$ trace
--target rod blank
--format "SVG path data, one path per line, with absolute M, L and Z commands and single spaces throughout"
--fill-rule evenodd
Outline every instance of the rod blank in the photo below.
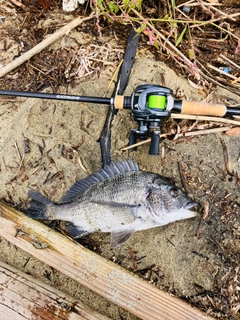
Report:
M 90 96 L 78 96 L 62 94 L 41 93 L 35 92 L 31 92 L 4 90 L 0 90 L 0 95 L 11 96 L 21 97 L 34 98 L 47 99 L 58 100 L 71 101 L 88 103 L 92 103 L 110 105 L 111 101 L 111 98 L 94 97 Z

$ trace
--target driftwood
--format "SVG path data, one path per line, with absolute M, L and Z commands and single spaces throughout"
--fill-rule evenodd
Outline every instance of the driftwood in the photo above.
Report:
M 130 312 L 143 319 L 160 320 L 208 320 L 212 319 L 198 310 L 192 307 L 183 301 L 163 292 L 151 285 L 146 281 L 115 264 L 90 251 L 63 235 L 51 229 L 40 222 L 29 218 L 15 209 L 3 203 L 0 203 L 0 235 L 15 245 L 26 251 L 45 263 L 58 270 L 107 299 Z
M 66 319 L 85 320 L 110 320 L 109 318 L 102 315 L 86 306 L 79 301 L 44 283 L 10 266 L 0 262 L 0 320 L 7 320 L 13 319 L 22 320 L 30 319 L 55 320 Z
M 0 78 L 2 77 L 31 58 L 36 54 L 40 52 L 44 49 L 63 36 L 67 34 L 73 29 L 85 21 L 93 18 L 93 16 L 89 16 L 91 17 L 83 18 L 79 17 L 75 19 L 66 25 L 61 28 L 53 34 L 49 35 L 42 41 L 34 47 L 11 62 L 5 66 L 1 67 L 0 68 Z

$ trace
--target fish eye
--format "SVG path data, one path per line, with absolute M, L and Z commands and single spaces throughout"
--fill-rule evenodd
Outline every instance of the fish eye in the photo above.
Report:
M 177 188 L 173 187 L 172 187 L 169 192 L 170 196 L 174 198 L 178 197 L 179 195 L 179 190 Z

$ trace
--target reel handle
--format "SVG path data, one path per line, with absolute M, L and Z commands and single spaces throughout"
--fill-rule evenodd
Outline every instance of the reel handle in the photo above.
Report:
M 159 149 L 160 141 L 160 137 L 159 132 L 154 132 L 154 133 L 151 137 L 151 142 L 149 150 L 149 154 L 152 155 L 159 155 Z
M 129 138 L 129 146 L 130 146 L 135 144 L 137 140 L 137 136 L 135 132 L 131 131 Z M 132 151 L 136 151 L 137 149 L 137 147 L 133 147 L 129 150 Z

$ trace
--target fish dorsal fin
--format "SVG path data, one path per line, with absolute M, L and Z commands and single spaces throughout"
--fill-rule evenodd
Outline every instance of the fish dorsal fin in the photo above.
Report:
M 124 173 L 134 171 L 139 171 L 139 167 L 138 166 L 134 161 L 130 159 L 129 160 L 123 159 L 125 160 L 110 163 L 110 165 L 107 165 L 98 171 L 94 173 L 88 177 L 82 180 L 80 180 L 73 184 L 73 185 L 67 192 L 60 200 L 59 203 L 65 203 L 70 202 L 76 198 L 78 196 L 82 194 L 88 189 L 95 184 L 108 179 L 113 176 Z

